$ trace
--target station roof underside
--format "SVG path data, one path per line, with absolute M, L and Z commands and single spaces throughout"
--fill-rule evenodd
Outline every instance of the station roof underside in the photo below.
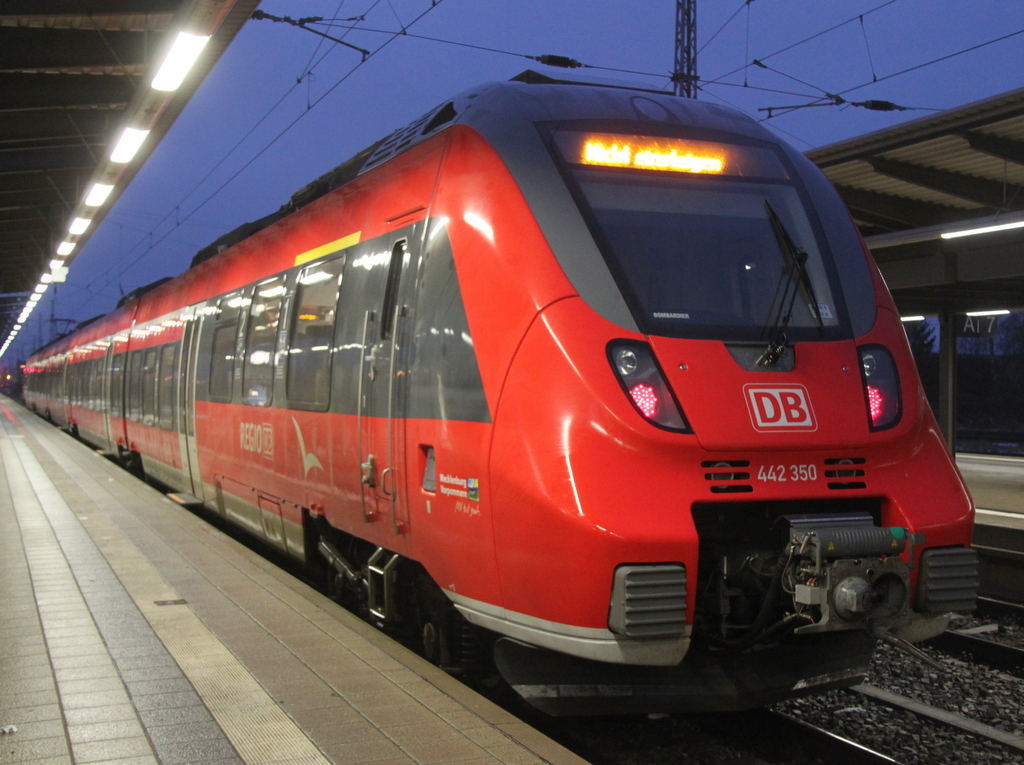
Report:
M 819 166 L 841 194 L 866 238 L 903 315 L 1024 308 L 1024 228 L 951 239 L 940 239 L 941 233 L 1024 220 L 1024 88 L 931 116 L 807 152 L 807 156 Z
M 125 127 L 141 122 L 151 130 L 141 152 L 118 176 L 114 197 L 123 190 L 168 129 L 259 2 L 253 0 L 6 0 L 0 4 L 0 331 L 5 337 L 41 274 L 45 273 L 58 245 L 68 237 L 68 227 L 87 189 L 104 175 L 110 153 Z M 159 94 L 148 86 L 157 66 L 179 31 L 192 31 L 199 20 L 216 29 L 183 85 L 173 93 Z M 90 231 L 95 230 L 109 205 L 94 212 Z

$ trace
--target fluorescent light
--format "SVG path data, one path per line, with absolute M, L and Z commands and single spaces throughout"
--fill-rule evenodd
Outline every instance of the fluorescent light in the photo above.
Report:
M 152 88 L 163 91 L 173 91 L 178 88 L 193 65 L 210 37 L 180 32 L 167 56 L 153 80 Z
M 49 273 L 43 273 L 40 277 L 40 283 L 44 284 L 48 284 L 52 282 L 53 276 Z
M 17 331 L 21 329 L 22 329 L 22 324 L 18 323 L 13 326 L 13 330 Z
M 944 239 L 948 239 L 1014 229 L 1024 227 L 1024 220 L 1008 223 L 958 231 L 943 233 L 939 236 Z
M 912 316 L 902 316 L 901 319 L 902 322 L 910 322 L 923 321 L 926 317 L 922 315 L 916 315 Z
M 971 312 L 967 312 L 966 315 L 972 317 L 996 316 L 1003 315 L 1007 315 L 1011 312 L 1005 308 L 1000 310 L 995 310 Z
M 85 205 L 94 207 L 102 205 L 106 200 L 110 193 L 114 189 L 113 185 L 95 183 L 84 201 Z
M 47 291 L 49 285 L 41 283 L 34 288 L 34 292 L 41 295 Z
M 75 235 L 83 234 L 88 228 L 91 223 L 91 219 L 87 219 L 76 217 L 74 219 L 69 227 L 69 233 Z
M 60 244 L 56 250 L 56 254 L 63 256 L 70 255 L 73 251 L 76 245 L 73 243 L 65 241 Z M 51 262 L 51 268 L 52 266 L 52 261 Z
M 111 161 L 117 163 L 126 163 L 132 160 L 143 142 L 148 135 L 150 131 L 131 128 L 126 128 L 110 156 Z
M 64 261 L 62 260 L 54 259 L 49 262 L 49 267 L 51 270 L 55 270 L 64 266 Z

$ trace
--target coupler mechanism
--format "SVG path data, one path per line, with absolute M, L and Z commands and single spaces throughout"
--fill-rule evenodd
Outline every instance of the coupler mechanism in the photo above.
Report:
M 785 518 L 790 528 L 786 567 L 783 576 L 783 589 L 791 595 L 795 610 L 807 616 L 810 622 L 795 628 L 793 633 L 802 634 L 855 629 L 888 630 L 909 624 L 912 618 L 910 599 L 910 567 L 900 556 L 908 545 L 908 534 L 903 527 L 877 527 L 857 517 L 845 519 L 835 517 L 791 516 Z

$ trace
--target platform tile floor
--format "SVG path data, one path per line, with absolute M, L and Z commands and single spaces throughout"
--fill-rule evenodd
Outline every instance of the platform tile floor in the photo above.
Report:
M 110 763 L 118 765 L 352 764 L 582 765 L 582 760 L 476 694 L 235 541 L 6 398 L 0 401 L 0 732 L 0 764 L 55 765 Z

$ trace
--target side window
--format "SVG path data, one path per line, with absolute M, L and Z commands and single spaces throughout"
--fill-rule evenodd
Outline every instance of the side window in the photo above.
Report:
M 156 406 L 155 408 L 157 366 L 158 348 L 146 348 L 142 370 L 142 413 L 143 421 L 149 425 L 155 424 Z
M 399 279 L 404 263 L 406 252 L 406 242 L 403 240 L 395 243 L 391 255 L 380 324 L 382 340 L 390 339 L 393 329 L 395 308 L 397 304 L 398 296 Z
M 244 302 L 240 292 L 222 298 L 219 306 L 213 336 L 209 392 L 211 400 L 230 401 L 234 376 L 235 350 L 239 311 Z
M 285 291 L 283 275 L 257 284 L 250 307 L 246 333 L 245 356 L 243 371 L 243 388 L 246 404 L 268 406 L 272 400 L 274 363 L 282 300 Z
M 93 409 L 92 395 L 95 366 L 94 361 L 90 359 L 82 365 L 81 393 L 80 393 L 82 405 L 87 408 Z
M 122 388 L 124 365 L 126 354 L 114 354 L 111 359 L 110 386 L 109 392 L 111 417 L 124 417 Z
M 103 365 L 104 359 L 102 357 L 93 359 L 92 364 L 92 369 L 89 380 L 89 405 L 93 410 L 102 411 L 103 407 L 102 396 L 103 370 Z
M 175 385 L 176 379 L 175 369 L 177 358 L 177 343 L 169 343 L 161 347 L 160 355 L 158 401 L 158 426 L 169 431 L 174 425 L 173 415 L 174 411 Z
M 130 353 L 128 384 L 128 418 L 135 421 L 142 421 L 142 370 L 143 352 L 137 350 Z
M 331 369 L 330 364 L 339 289 L 345 256 L 307 268 L 302 271 L 297 283 L 295 301 L 295 318 L 291 326 L 287 368 L 287 387 L 289 404 L 299 408 L 323 411 L 327 409 L 330 398 Z

